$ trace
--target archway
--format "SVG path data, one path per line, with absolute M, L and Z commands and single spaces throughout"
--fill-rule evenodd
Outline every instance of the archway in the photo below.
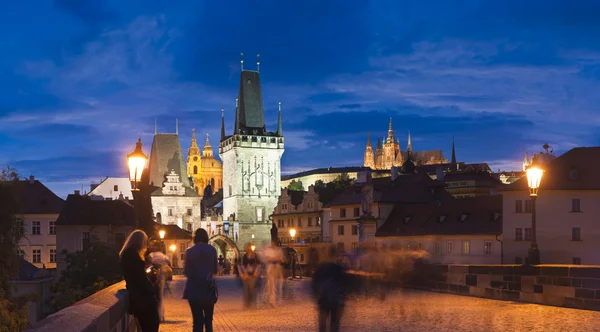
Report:
M 240 252 L 235 242 L 231 239 L 221 234 L 219 234 L 214 236 L 209 239 L 209 244 L 210 244 L 217 249 L 217 256 L 221 255 L 225 258 L 230 260 L 231 263 L 235 263 L 239 259 L 241 258 Z

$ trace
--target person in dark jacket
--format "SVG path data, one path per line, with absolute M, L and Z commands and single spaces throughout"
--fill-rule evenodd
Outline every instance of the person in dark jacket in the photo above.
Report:
M 148 239 L 146 233 L 141 230 L 135 230 L 129 236 L 125 242 L 119 254 L 120 258 L 120 262 L 129 295 L 129 313 L 136 317 L 142 332 L 157 332 L 159 328 L 158 301 L 154 285 L 147 276 L 146 265 L 144 258 Z
M 206 332 L 213 332 L 212 322 L 214 310 L 214 306 L 217 300 L 217 291 L 214 276 L 218 271 L 218 266 L 216 249 L 207 243 L 209 239 L 207 232 L 200 228 L 195 231 L 193 240 L 195 244 L 186 251 L 185 258 L 184 273 L 187 278 L 183 298 L 188 300 L 192 312 L 193 320 L 193 332 L 203 332 L 204 326 Z
M 328 259 L 321 263 L 317 268 L 313 277 L 312 284 L 313 294 L 317 302 L 319 313 L 319 331 L 323 332 L 327 331 L 327 320 L 330 320 L 330 332 L 336 332 L 340 331 L 340 323 L 346 299 L 347 281 L 345 270 L 337 261 L 337 252 L 333 246 L 329 251 L 329 255 Z

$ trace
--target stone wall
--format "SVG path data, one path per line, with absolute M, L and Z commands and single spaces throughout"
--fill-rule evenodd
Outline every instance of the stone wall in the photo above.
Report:
M 517 301 L 582 309 L 600 310 L 600 266 L 560 265 L 540 265 L 536 266 L 520 265 L 438 265 L 416 264 L 413 271 L 405 280 L 405 284 L 418 288 L 435 291 L 502 300 Z
M 26 330 L 34 332 L 41 331 L 59 331 L 63 332 L 76 331 L 108 331 L 115 332 L 136 331 L 137 325 L 135 319 L 127 313 L 128 303 L 128 297 L 125 288 L 125 280 L 104 289 L 75 304 L 49 316 L 35 324 L 33 327 Z

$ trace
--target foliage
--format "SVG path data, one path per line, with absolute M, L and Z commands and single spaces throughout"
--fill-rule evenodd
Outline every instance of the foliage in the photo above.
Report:
M 298 181 L 292 180 L 290 184 L 288 186 L 288 190 L 293 191 L 303 191 L 305 190 L 303 186 L 301 181 Z
M 13 168 L 8 166 L 0 171 L 0 177 L 0 285 L 0 323 L 0 331 L 18 331 L 22 330 L 26 327 L 28 311 L 27 302 L 25 298 L 16 298 L 12 296 L 10 287 L 9 280 L 17 275 L 19 271 L 19 242 L 24 235 L 22 219 L 18 217 L 19 202 L 18 181 L 18 172 Z
M 92 237 L 89 248 L 76 252 L 67 254 L 66 259 L 67 266 L 63 272 L 58 282 L 53 288 L 53 298 L 51 304 L 53 310 L 58 311 L 77 302 L 102 289 L 123 279 L 118 254 L 119 249 L 113 246 L 100 242 L 96 239 Z
M 343 173 L 339 174 L 332 182 L 334 187 L 339 189 L 346 188 L 352 185 L 353 184 L 353 180 L 349 177 L 348 173 Z

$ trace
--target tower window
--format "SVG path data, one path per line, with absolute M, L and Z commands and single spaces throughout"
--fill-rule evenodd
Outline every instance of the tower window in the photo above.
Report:
M 193 167 L 193 172 L 194 174 L 198 174 L 198 167 L 196 166 Z

